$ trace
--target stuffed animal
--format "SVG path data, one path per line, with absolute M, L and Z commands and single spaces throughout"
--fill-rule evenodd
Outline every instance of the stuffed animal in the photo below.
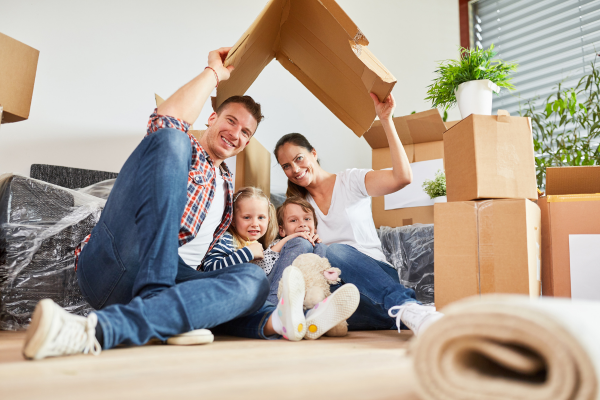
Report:
M 341 273 L 340 269 L 332 267 L 327 259 L 312 253 L 307 253 L 299 256 L 295 259 L 292 265 L 300 269 L 304 276 L 306 292 L 304 303 L 304 309 L 311 309 L 317 304 L 327 297 L 331 295 L 330 285 L 339 283 L 341 281 L 340 277 Z M 325 335 L 328 336 L 345 336 L 348 331 L 348 325 L 346 321 L 342 321 L 337 325 L 329 330 Z M 282 287 L 282 283 L 280 282 L 278 290 L 278 297 L 281 297 Z

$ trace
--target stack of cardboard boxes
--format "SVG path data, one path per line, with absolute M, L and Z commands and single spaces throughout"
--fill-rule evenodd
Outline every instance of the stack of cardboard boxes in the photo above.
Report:
M 509 116 L 507 112 L 499 111 L 497 116 L 471 115 L 458 123 L 443 134 L 448 203 L 436 204 L 434 209 L 435 263 L 435 305 L 439 309 L 452 302 L 468 296 L 489 293 L 514 293 L 527 294 L 533 297 L 539 296 L 541 291 L 541 215 L 539 207 L 533 202 L 537 200 L 536 177 L 530 119 L 522 117 Z
M 1 123 L 7 123 L 21 121 L 27 119 L 29 115 L 32 96 L 39 54 L 39 51 L 28 46 L 6 35 L 0 33 L 0 119 Z

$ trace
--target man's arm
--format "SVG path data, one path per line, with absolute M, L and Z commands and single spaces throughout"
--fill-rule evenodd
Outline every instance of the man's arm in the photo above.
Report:
M 217 50 L 211 51 L 208 56 L 208 66 L 213 69 L 207 68 L 191 81 L 179 89 L 159 106 L 157 112 L 160 115 L 166 115 L 177 118 L 192 125 L 197 119 L 203 107 L 211 93 L 217 84 L 216 72 L 219 82 L 226 80 L 230 77 L 230 73 L 233 69 L 233 66 L 224 67 L 223 64 L 231 47 L 224 47 Z

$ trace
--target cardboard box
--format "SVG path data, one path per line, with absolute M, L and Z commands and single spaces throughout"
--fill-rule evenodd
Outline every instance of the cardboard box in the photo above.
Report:
M 254 186 L 260 188 L 268 196 L 270 196 L 270 185 L 271 155 L 270 153 L 254 136 L 245 148 L 235 157 L 230 157 L 224 161 L 234 174 L 234 191 L 246 186 Z M 199 140 L 206 130 L 193 130 L 193 125 L 188 132 Z M 157 107 L 164 102 L 163 98 L 155 94 L 156 105 Z
M 572 297 L 571 278 L 569 236 L 579 234 L 600 234 L 600 166 L 585 166 L 581 167 L 559 167 L 547 168 L 546 175 L 546 196 L 539 199 L 538 204 L 542 213 L 542 287 L 544 296 Z M 597 289 L 600 282 L 595 282 Z
M 225 66 L 234 65 L 235 69 L 228 80 L 221 83 L 217 89 L 216 107 L 232 95 L 243 95 L 263 70 L 274 58 L 309 90 L 335 115 L 359 137 L 367 131 L 377 116 L 369 93 L 373 92 L 382 100 L 390 93 L 396 82 L 395 78 L 375 57 L 368 48 L 369 41 L 334 0 L 271 0 L 248 29 L 234 45 L 225 62 Z
M 0 105 L 3 109 L 3 114 L 0 110 L 1 123 L 6 123 L 15 122 L 27 119 L 29 116 L 39 53 L 39 51 L 28 46 L 4 34 L 0 33 Z
M 446 127 L 437 109 L 427 111 L 399 117 L 393 119 L 397 132 L 411 163 L 444 158 L 444 151 L 443 136 Z M 415 223 L 422 223 L 426 224 L 434 222 L 434 206 L 415 207 L 385 210 L 383 196 L 372 198 L 372 209 L 374 222 L 378 229 L 381 225 L 394 227 L 408 225 Z M 363 136 L 372 148 L 372 169 L 379 170 L 392 167 L 391 156 L 386 136 L 380 121 L 375 121 L 370 129 Z
M 532 202 L 524 199 L 511 199 L 441 203 L 435 205 L 434 242 L 435 288 L 435 305 L 439 309 L 455 301 L 469 296 L 488 293 L 512 293 L 529 294 L 532 298 L 540 295 L 541 210 Z
M 471 115 L 450 128 L 444 135 L 444 144 L 447 190 L 447 198 L 449 202 L 499 198 L 527 198 L 533 200 L 537 199 L 537 190 L 533 143 L 530 118 L 510 116 L 506 111 L 499 110 L 498 116 Z

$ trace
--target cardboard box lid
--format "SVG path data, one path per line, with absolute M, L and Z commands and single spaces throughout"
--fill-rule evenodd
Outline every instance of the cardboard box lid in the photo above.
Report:
M 389 95 L 396 82 L 394 77 L 367 48 L 369 42 L 348 16 L 334 0 L 271 0 L 252 24 L 233 47 L 225 62 L 226 67 L 232 64 L 235 68 L 230 78 L 219 85 L 214 106 L 218 107 L 224 100 L 234 95 L 243 95 L 270 61 L 275 58 L 308 89 L 335 115 L 359 137 L 372 125 L 376 115 L 369 93 L 373 92 L 382 100 Z
M 569 166 L 567 167 L 548 167 L 546 171 L 546 195 L 588 194 L 600 193 L 600 166 Z
M 426 111 L 405 116 L 393 118 L 394 124 L 400 139 L 403 145 L 416 144 L 443 140 L 443 134 L 446 130 L 446 126 L 443 121 L 437 109 L 433 109 Z M 373 149 L 390 147 L 380 120 L 374 122 L 371 128 L 365 133 L 364 138 Z
M 3 122 L 15 122 L 27 119 L 29 115 L 39 55 L 39 51 L 16 40 L 6 35 L 0 33 L 0 103 L 3 107 Z

